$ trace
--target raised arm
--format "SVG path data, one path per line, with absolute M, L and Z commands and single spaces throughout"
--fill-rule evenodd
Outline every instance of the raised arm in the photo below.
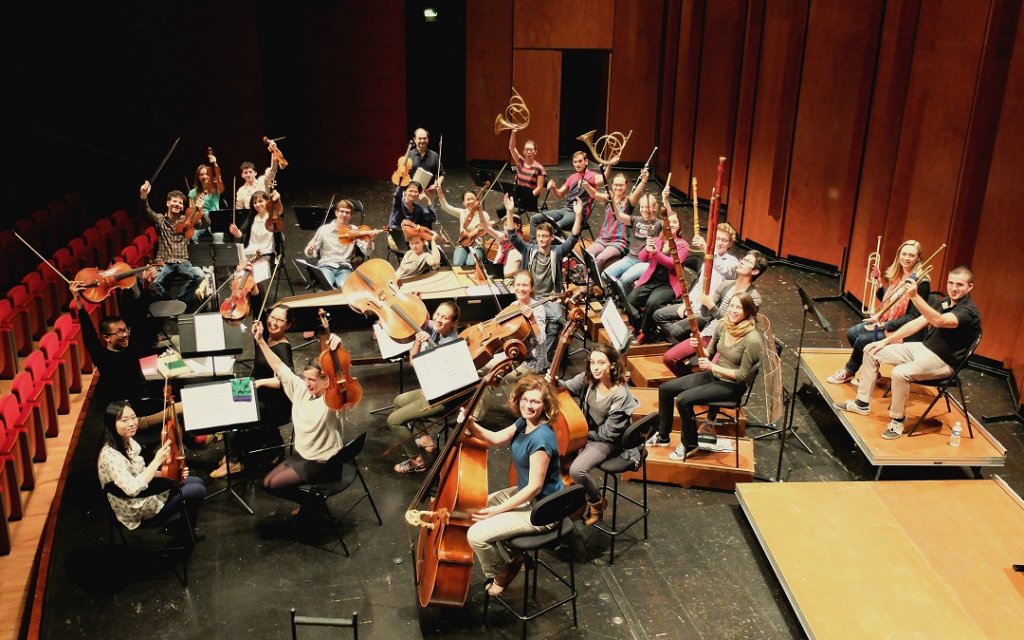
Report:
M 288 368 L 280 358 L 267 344 L 263 332 L 263 327 L 262 322 L 257 320 L 253 324 L 251 330 L 257 346 L 261 351 L 268 364 L 275 374 L 279 374 L 283 370 L 287 372 Z
M 640 178 L 627 198 L 629 201 L 631 206 L 635 207 L 640 197 L 646 188 L 649 178 L 649 170 L 645 167 L 640 174 Z
M 513 127 L 510 131 L 509 140 L 509 151 L 511 155 L 513 165 L 517 165 L 524 159 L 516 147 L 516 138 L 517 128 Z
M 151 188 L 149 181 L 147 180 L 140 186 L 140 199 L 139 210 L 141 214 L 148 216 L 153 223 L 158 225 L 160 222 L 161 215 L 151 209 L 148 204 L 148 198 Z

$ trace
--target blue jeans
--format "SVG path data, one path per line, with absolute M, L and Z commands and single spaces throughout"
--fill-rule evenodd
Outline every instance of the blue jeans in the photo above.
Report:
M 347 279 L 352 274 L 352 269 L 347 266 L 334 267 L 329 265 L 318 265 L 320 270 L 335 289 L 341 289 Z
M 602 273 L 604 277 L 617 280 L 626 288 L 633 284 L 641 277 L 648 266 L 647 262 L 642 264 L 636 256 L 626 255 L 605 269 Z
M 530 219 L 533 226 L 545 221 L 548 217 L 555 221 L 556 226 L 563 231 L 568 231 L 572 229 L 575 221 L 575 214 L 573 210 L 568 208 L 562 208 L 532 215 Z M 586 210 L 582 215 L 584 219 L 582 224 L 586 225 Z
M 848 329 L 847 334 L 847 339 L 849 343 L 853 348 L 852 355 L 844 367 L 851 373 L 856 374 L 862 365 L 865 347 L 874 342 L 881 340 L 886 336 L 882 329 L 867 329 L 867 322 L 862 322 Z
M 460 246 L 456 246 L 454 250 L 452 262 L 452 266 L 471 266 L 475 265 L 477 261 L 483 263 L 482 250 L 478 247 L 469 248 Z
M 188 279 L 179 292 L 173 297 L 186 303 L 187 305 L 194 301 L 195 293 L 204 277 L 203 270 L 193 266 L 189 261 L 182 262 L 167 262 L 159 270 L 153 284 L 154 288 L 161 297 L 166 298 L 172 297 L 164 285 L 169 276 L 174 273 L 180 274 Z
M 180 494 L 172 490 L 167 501 L 161 510 L 155 517 L 158 522 L 163 522 L 173 517 L 177 511 L 182 498 L 184 498 L 186 511 L 192 527 L 196 527 L 199 509 L 207 493 L 204 481 L 199 476 L 187 476 L 180 486 Z

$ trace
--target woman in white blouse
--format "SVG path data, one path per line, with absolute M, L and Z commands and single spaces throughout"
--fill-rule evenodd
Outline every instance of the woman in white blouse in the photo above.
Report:
M 206 486 L 201 478 L 189 476 L 186 466 L 180 492 L 149 490 L 162 464 L 166 462 L 170 454 L 170 445 L 166 443 L 157 451 L 152 461 L 147 464 L 140 454 L 142 447 L 133 439 L 138 427 L 138 416 L 126 399 L 109 403 L 104 416 L 104 442 L 98 458 L 98 473 L 101 486 L 116 485 L 115 493 L 108 492 L 107 497 L 118 520 L 128 529 L 136 529 L 145 520 L 156 519 L 158 524 L 169 520 L 178 512 L 180 500 L 184 499 L 195 541 L 205 537 L 196 527 L 199 509 L 206 494 Z

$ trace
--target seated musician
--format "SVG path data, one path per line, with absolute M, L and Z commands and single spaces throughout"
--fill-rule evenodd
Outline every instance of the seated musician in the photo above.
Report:
M 755 364 L 760 361 L 762 349 L 761 337 L 756 328 L 757 307 L 749 293 L 740 293 L 731 299 L 726 316 L 707 348 L 706 356 L 698 359 L 700 371 L 663 383 L 658 387 L 659 409 L 659 431 L 648 440 L 648 446 L 669 446 L 673 415 L 673 408 L 677 408 L 682 422 L 682 436 L 680 445 L 668 457 L 674 460 L 685 460 L 687 455 L 699 446 L 694 406 L 713 401 L 740 400 L 747 387 L 748 379 Z M 718 353 L 717 362 L 711 362 Z
M 156 260 L 163 263 L 153 283 L 155 290 L 164 298 L 171 297 L 165 286 L 171 274 L 176 273 L 186 277 L 186 282 L 175 297 L 188 305 L 194 302 L 195 294 L 204 277 L 203 271 L 191 265 L 188 254 L 188 239 L 174 228 L 183 214 L 185 206 L 185 194 L 176 190 L 169 192 L 167 196 L 167 211 L 164 215 L 156 213 L 149 207 L 148 197 L 151 187 L 147 180 L 140 188 L 140 200 L 139 207 L 141 214 L 148 216 L 153 223 L 158 235 L 159 242 Z M 211 223 L 205 210 L 196 226 L 200 228 L 208 227 Z
M 107 494 L 108 500 L 118 520 L 128 529 L 137 529 L 144 520 L 156 519 L 156 525 L 169 521 L 177 512 L 183 498 L 195 541 L 206 537 L 197 527 L 199 509 L 206 495 L 206 486 L 201 478 L 188 475 L 187 466 L 183 471 L 184 479 L 180 486 L 180 494 L 169 490 L 158 492 L 147 492 L 163 464 L 167 462 L 171 454 L 170 443 L 163 443 L 148 465 L 141 455 L 141 446 L 133 439 L 139 427 L 139 418 L 128 401 L 121 400 L 108 403 L 104 415 L 104 441 L 98 457 L 98 473 L 101 486 L 114 485 L 123 496 Z M 187 530 L 176 532 L 183 537 Z
M 195 172 L 193 186 L 188 193 L 190 206 L 201 206 L 205 214 L 220 209 L 221 198 L 220 197 L 224 190 L 223 182 L 214 182 L 214 169 L 219 180 L 219 169 L 215 155 L 209 154 L 207 163 L 199 164 Z M 192 239 L 192 243 L 198 243 L 199 239 L 206 228 L 202 229 L 197 229 Z
M 628 305 L 643 314 L 639 317 L 631 318 L 639 343 L 647 342 L 652 334 L 654 313 L 661 307 L 684 294 L 686 282 L 680 282 L 675 266 L 675 262 L 670 253 L 671 245 L 666 245 L 662 236 L 648 238 L 645 246 L 639 253 L 640 264 L 646 264 L 646 269 L 637 282 L 637 286 L 627 296 Z M 689 244 L 681 236 L 677 215 L 669 215 L 670 228 L 680 264 L 685 260 L 689 250 Z
M 656 196 L 648 192 L 639 197 L 639 215 L 619 215 L 620 220 L 632 229 L 629 238 L 629 245 L 626 255 L 606 268 L 600 275 L 606 280 L 618 280 L 624 291 L 629 291 L 633 285 L 646 271 L 647 265 L 640 263 L 639 253 L 647 244 L 647 239 L 657 237 L 661 232 L 662 222 L 658 217 L 658 205 Z M 667 195 L 663 193 L 663 198 L 667 199 Z
M 391 228 L 390 234 L 397 248 L 404 252 L 407 245 L 406 239 L 401 228 L 402 220 L 409 220 L 418 225 L 430 228 L 437 219 L 435 211 L 430 206 L 426 206 L 418 201 L 423 190 L 422 185 L 415 181 L 410 181 L 406 187 L 397 189 L 393 200 L 391 213 L 387 227 Z
M 940 379 L 952 375 L 954 369 L 967 355 L 970 348 L 981 332 L 981 316 L 970 294 L 973 288 L 973 273 L 969 267 L 962 265 L 951 270 L 947 279 L 947 298 L 939 302 L 937 310 L 918 294 L 917 282 L 905 281 L 902 294 L 908 296 L 921 315 L 903 326 L 892 334 L 866 346 L 856 399 L 834 404 L 836 408 L 866 416 L 870 414 L 869 402 L 882 364 L 893 364 L 889 413 L 891 420 L 881 438 L 896 439 L 902 436 L 909 385 L 911 381 Z M 926 328 L 922 342 L 900 342 Z
M 882 339 L 920 315 L 916 307 L 910 304 L 910 300 L 902 295 L 904 282 L 914 274 L 917 284 L 917 294 L 922 300 L 927 300 L 930 292 L 930 278 L 921 272 L 922 248 L 919 242 L 912 240 L 907 240 L 899 247 L 896 258 L 885 273 L 873 273 L 867 275 L 875 280 L 877 286 L 877 297 L 882 309 L 891 301 L 898 299 L 880 318 L 870 318 L 851 327 L 847 333 L 847 339 L 853 349 L 850 358 L 844 366 L 827 378 L 828 383 L 842 384 L 853 380 L 863 361 L 863 351 L 867 345 Z
M 590 186 L 598 188 L 604 186 L 604 178 L 599 174 L 587 168 L 588 158 L 584 151 L 576 151 L 572 156 L 573 172 L 559 188 L 553 179 L 548 181 L 547 188 L 555 193 L 556 197 L 566 197 L 566 203 L 563 209 L 552 210 L 545 213 L 538 213 L 531 216 L 531 222 L 534 227 L 550 218 L 560 230 L 567 231 L 574 227 L 575 215 L 575 202 L 582 203 L 581 218 L 583 224 L 589 218 L 593 201 L 588 192 L 584 189 L 583 182 L 587 182 Z
M 511 309 L 520 308 L 523 316 L 530 326 L 530 332 L 524 341 L 527 352 L 524 358 L 515 371 L 515 376 L 542 373 L 547 370 L 548 366 L 546 355 L 543 351 L 545 336 L 546 317 L 543 305 L 533 306 L 537 301 L 533 296 L 534 290 L 534 277 L 529 271 L 523 270 L 515 274 L 513 281 L 513 291 L 516 299 L 506 308 Z M 499 351 L 490 362 L 482 367 L 486 370 L 507 357 L 504 351 Z M 512 379 L 514 374 L 507 374 L 506 380 Z
M 341 289 L 345 281 L 353 271 L 353 259 L 356 254 L 356 248 L 366 257 L 374 249 L 373 238 L 380 234 L 380 229 L 365 232 L 357 231 L 357 227 L 351 224 L 353 208 L 352 202 L 344 198 L 335 205 L 335 221 L 319 228 L 305 248 L 304 254 L 309 257 L 319 254 L 318 267 L 334 288 Z M 354 242 L 342 243 L 339 238 L 339 231 L 345 227 L 356 237 Z
M 255 192 L 260 191 L 266 192 L 265 173 L 257 174 L 254 163 L 246 161 L 240 164 L 240 174 L 243 180 L 243 184 L 238 189 L 235 195 L 235 207 L 239 209 L 243 209 L 249 206 L 252 197 Z
M 627 253 L 629 244 L 629 233 L 626 225 L 631 224 L 632 213 L 648 180 L 649 172 L 645 168 L 640 175 L 640 179 L 633 190 L 627 195 L 629 183 L 624 174 L 618 172 L 611 181 L 611 195 L 599 192 L 587 182 L 583 182 L 584 188 L 593 199 L 606 205 L 604 218 L 596 241 L 590 244 L 586 249 L 594 258 L 600 271 Z M 617 156 L 605 166 L 605 179 L 609 179 L 612 167 L 618 162 Z
M 710 291 L 715 291 L 722 281 L 735 279 L 738 259 L 729 252 L 736 238 L 736 232 L 729 223 L 719 223 L 716 229 L 714 257 L 713 258 Z M 696 282 L 691 290 L 691 303 L 695 309 L 701 303 L 696 293 L 703 290 L 705 274 L 705 261 L 695 270 L 698 274 Z M 703 236 L 695 235 L 690 249 L 704 256 L 707 252 Z M 667 198 L 664 203 L 671 213 Z
M 387 424 L 397 438 L 400 447 L 407 459 L 394 466 L 394 471 L 403 474 L 426 471 L 426 463 L 420 449 L 429 454 L 436 450 L 436 446 L 429 433 L 417 437 L 410 443 L 411 422 L 418 420 L 425 420 L 442 415 L 446 409 L 443 403 L 431 405 L 426 399 L 422 391 L 418 389 L 399 394 L 394 400 L 394 410 L 387 416 Z M 459 339 L 459 335 L 455 330 L 460 312 L 456 302 L 446 301 L 441 303 L 435 311 L 429 326 L 417 332 L 410 353 L 411 358 L 432 348 L 431 341 L 436 347 Z
M 413 276 L 426 273 L 440 264 L 440 257 L 439 239 L 435 232 L 434 239 L 430 243 L 430 250 L 426 250 L 426 241 L 421 237 L 413 237 L 409 239 L 409 250 L 404 254 L 395 275 L 399 280 Z
M 283 210 L 283 204 L 279 193 L 275 190 L 269 195 L 264 191 L 257 191 L 251 196 L 249 207 L 251 211 L 240 228 L 233 223 L 229 225 L 229 231 L 234 238 L 240 239 L 243 246 L 243 255 L 251 261 L 265 261 L 269 267 L 266 271 L 267 277 L 257 282 L 257 292 L 252 303 L 253 308 L 261 308 L 263 297 L 267 295 L 277 247 L 282 246 L 284 240 L 283 233 L 275 233 L 267 229 L 267 222 L 270 218 L 272 208 L 280 216 Z
M 478 229 L 484 229 L 481 222 L 477 221 L 474 206 L 477 202 L 477 194 L 471 190 L 465 191 L 462 198 L 463 208 L 459 208 L 449 205 L 443 191 L 444 176 L 440 176 L 436 182 L 436 190 L 442 210 L 458 219 L 460 232 L 464 230 L 471 231 Z M 471 266 L 484 261 L 483 244 L 483 235 L 475 239 L 469 247 L 459 245 L 455 247 L 452 260 L 452 266 L 458 267 L 467 265 Z M 479 215 L 485 218 L 489 218 L 487 211 L 481 211 Z M 473 218 L 467 222 L 467 218 L 473 210 Z
M 329 481 L 340 476 L 341 467 L 332 460 L 344 445 L 344 428 L 341 413 L 330 409 L 325 402 L 324 395 L 329 381 L 320 368 L 319 360 L 314 358 L 303 368 L 301 377 L 292 371 L 270 346 L 265 338 L 262 323 L 258 320 L 253 323 L 252 331 L 256 344 L 276 378 L 285 395 L 292 403 L 290 415 L 294 430 L 292 454 L 268 473 L 263 480 L 263 487 L 271 494 L 300 504 L 300 508 L 308 504 L 311 495 L 299 489 L 299 485 L 321 481 Z M 269 379 L 256 380 L 257 388 L 273 385 Z M 336 348 L 341 340 L 333 334 L 330 338 L 330 348 Z
M 694 307 L 694 313 L 699 315 L 699 324 L 703 325 L 701 332 L 701 339 L 704 345 L 708 344 L 717 330 L 718 324 L 726 316 L 724 312 L 733 296 L 743 292 L 750 294 L 758 310 L 763 302 L 753 283 L 767 269 L 768 261 L 758 250 L 750 250 L 737 265 L 735 280 L 725 280 L 712 295 L 707 296 L 700 292 L 700 307 Z M 675 375 L 679 376 L 689 372 L 687 363 L 694 354 L 694 347 L 690 341 L 691 325 L 686 317 L 686 308 L 684 304 L 666 306 L 654 312 L 654 321 L 663 336 L 675 344 L 663 354 L 663 362 Z
M 490 220 L 485 217 L 484 222 L 485 233 L 498 243 L 498 248 L 492 263 L 503 266 L 503 278 L 510 279 L 522 269 L 522 255 L 512 244 L 507 234 L 494 228 Z M 503 220 L 507 216 L 507 212 L 513 210 L 513 200 L 509 194 L 504 194 L 502 206 L 497 210 Z M 517 214 L 512 215 L 514 232 L 523 242 L 522 218 Z
M 640 403 L 626 385 L 626 361 L 614 347 L 604 344 L 596 344 L 591 351 L 587 366 L 583 372 L 564 382 L 564 386 L 571 395 L 578 400 L 588 425 L 587 441 L 570 466 L 570 476 L 575 483 L 585 488 L 589 508 L 584 516 L 584 523 L 589 526 L 597 523 L 603 516 L 607 501 L 590 475 L 590 470 L 613 456 L 622 454 L 621 441 L 624 433 L 631 423 L 631 416 Z
M 525 559 L 523 554 L 506 548 L 501 541 L 520 535 L 548 530 L 555 525 L 539 528 L 531 524 L 530 517 L 533 502 L 558 492 L 563 489 L 556 436 L 549 423 L 559 414 L 552 386 L 539 376 L 528 375 L 517 382 L 510 397 L 509 405 L 517 419 L 512 425 L 497 431 L 480 427 L 472 416 L 460 415 L 460 420 L 465 419 L 470 434 L 486 441 L 490 447 L 510 445 L 518 484 L 489 494 L 486 508 L 471 515 L 475 523 L 467 530 L 467 541 L 472 548 L 487 580 L 485 588 L 490 596 L 500 595 L 518 573 Z

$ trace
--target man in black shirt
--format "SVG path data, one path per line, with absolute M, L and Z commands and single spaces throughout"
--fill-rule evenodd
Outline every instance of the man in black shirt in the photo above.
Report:
M 886 439 L 896 439 L 903 434 L 904 415 L 910 381 L 940 379 L 950 376 L 957 365 L 966 355 L 981 331 L 980 314 L 970 295 L 973 285 L 973 273 L 968 266 L 958 266 L 951 271 L 947 280 L 947 299 L 943 299 L 936 310 L 918 295 L 916 282 L 909 280 L 905 286 L 905 293 L 921 315 L 881 340 L 867 345 L 864 350 L 865 358 L 856 400 L 835 404 L 838 409 L 868 416 L 870 395 L 877 379 L 880 365 L 886 363 L 895 365 L 892 372 L 891 402 L 889 412 L 892 419 L 882 437 Z M 927 327 L 926 333 L 922 342 L 902 342 L 908 337 Z

